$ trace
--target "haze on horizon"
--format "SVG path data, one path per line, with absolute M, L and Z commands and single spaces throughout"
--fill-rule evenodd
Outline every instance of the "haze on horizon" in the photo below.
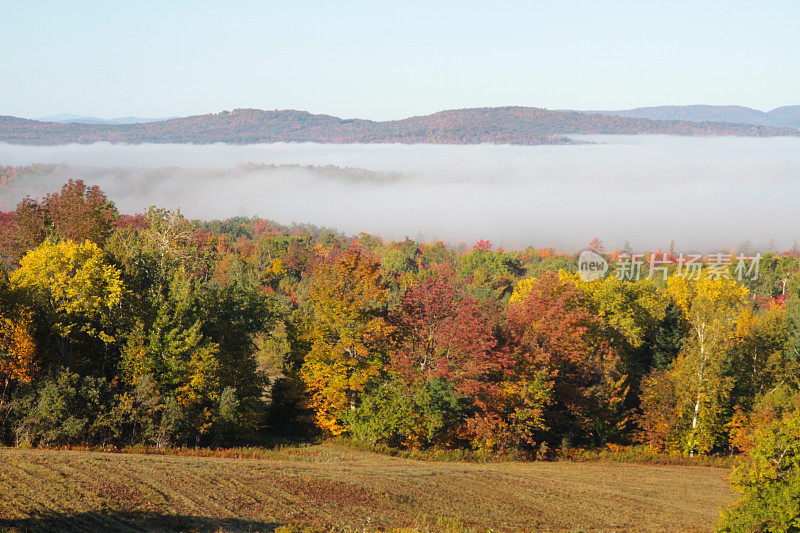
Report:
M 152 205 L 181 209 L 188 217 L 205 219 L 256 215 L 282 223 L 307 222 L 353 234 L 368 232 L 390 239 L 414 238 L 439 239 L 470 245 L 482 238 L 507 247 L 538 246 L 577 251 L 599 236 L 610 249 L 622 247 L 627 240 L 638 250 L 668 249 L 673 240 L 681 251 L 727 251 L 747 241 L 761 248 L 790 249 L 800 237 L 800 219 L 795 204 L 800 194 L 800 139 L 791 137 L 763 138 L 649 136 L 584 136 L 599 144 L 566 146 L 456 145 L 338 145 L 313 143 L 245 145 L 108 145 L 25 146 L 0 144 L 0 161 L 13 165 L 48 162 L 68 164 L 75 167 L 103 167 L 88 183 L 99 185 L 124 213 L 137 213 Z M 319 175 L 299 168 L 282 172 L 243 172 L 236 167 L 248 162 L 274 164 L 331 165 L 401 173 L 401 179 L 378 182 L 321 179 Z M 59 188 L 63 179 L 14 182 L 0 191 L 0 210 L 9 210 L 26 195 L 36 197 Z M 236 169 L 211 178 L 205 169 Z

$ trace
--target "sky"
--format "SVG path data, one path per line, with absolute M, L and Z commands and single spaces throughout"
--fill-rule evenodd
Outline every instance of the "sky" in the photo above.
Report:
M 564 109 L 617 109 L 666 104 L 738 104 L 763 110 L 800 103 L 800 1 L 569 1 L 427 1 L 379 2 L 319 1 L 135 2 L 0 0 L 0 114 L 35 118 L 65 112 L 107 118 L 123 116 L 162 117 L 209 113 L 238 108 L 298 109 L 350 118 L 392 119 L 463 107 L 517 105 Z

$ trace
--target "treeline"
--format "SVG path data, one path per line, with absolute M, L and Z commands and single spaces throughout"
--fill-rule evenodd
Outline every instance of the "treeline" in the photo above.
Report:
M 797 253 L 766 254 L 759 261 L 759 277 L 740 282 L 727 275 L 689 279 L 669 264 L 669 276 L 622 281 L 612 275 L 586 283 L 576 274 L 577 257 L 544 249 L 498 250 L 482 240 L 470 250 L 414 241 L 386 242 L 365 233 L 353 238 L 310 226 L 287 227 L 255 217 L 206 222 L 187 220 L 178 213 L 152 207 L 144 214 L 122 216 L 100 190 L 73 180 L 41 200 L 27 199 L 0 217 L 0 249 L 5 267 L 0 280 L 0 418 L 3 443 L 21 445 L 226 445 L 343 434 L 371 443 L 410 448 L 455 447 L 546 456 L 560 448 L 644 443 L 658 449 L 694 454 L 726 453 L 753 449 L 756 430 L 797 410 L 800 307 Z
M 525 107 L 500 107 L 449 110 L 429 115 L 382 122 L 358 119 L 347 119 L 292 110 L 274 110 L 245 109 L 138 124 L 88 124 L 43 122 L 0 115 L 0 142 L 47 145 L 54 144 L 107 142 L 120 143 L 192 143 L 203 144 L 220 142 L 238 144 L 280 142 L 360 143 L 515 144 L 527 145 L 579 143 L 564 135 L 575 134 L 649 134 L 771 136 L 800 134 L 796 129 L 767 126 L 711 122 L 667 121 Z
M 39 163 L 23 166 L 0 166 L 0 187 L 17 185 L 21 188 L 45 188 L 49 184 L 61 184 L 78 175 L 84 180 L 91 182 L 107 179 L 110 174 L 117 179 L 125 182 L 129 191 L 150 191 L 155 187 L 170 180 L 183 179 L 188 181 L 201 182 L 205 180 L 221 180 L 252 175 L 263 177 L 273 176 L 291 180 L 308 177 L 346 183 L 392 183 L 403 179 L 404 175 L 398 172 L 375 171 L 361 168 L 326 165 L 272 164 L 242 163 L 230 168 L 189 169 L 178 167 L 154 167 L 142 168 L 120 167 L 87 167 L 62 164 L 43 164 Z
M 65 166 L 61 165 L 36 163 L 36 164 L 21 166 L 6 166 L 0 165 L 0 187 L 7 185 L 13 180 L 35 177 L 35 176 L 52 173 Z

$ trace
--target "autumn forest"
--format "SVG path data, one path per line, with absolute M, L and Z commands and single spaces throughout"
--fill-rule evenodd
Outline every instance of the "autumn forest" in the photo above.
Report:
M 72 180 L 40 199 L 24 199 L 12 212 L 0 213 L 0 249 L 4 267 L 0 277 L 0 421 L 0 437 L 5 445 L 110 447 L 253 446 L 334 437 L 401 450 L 461 449 L 478 457 L 492 455 L 544 460 L 607 447 L 686 456 L 752 456 L 734 480 L 743 491 L 768 483 L 779 495 L 798 488 L 796 477 L 786 489 L 782 459 L 790 448 L 798 461 L 797 418 L 800 412 L 800 251 L 760 254 L 743 279 L 732 260 L 713 274 L 682 270 L 677 250 L 641 253 L 643 263 L 659 255 L 664 275 L 635 278 L 612 273 L 587 282 L 578 274 L 578 255 L 550 249 L 503 250 L 484 240 L 461 248 L 440 242 L 386 241 L 372 235 L 347 236 L 326 228 L 242 217 L 211 221 L 189 220 L 176 211 L 154 207 L 141 214 L 120 213 L 100 189 Z M 590 250 L 613 264 L 628 252 L 607 250 L 595 239 Z M 762 491 L 740 505 L 767 509 Z M 743 518 L 732 511 L 731 524 Z

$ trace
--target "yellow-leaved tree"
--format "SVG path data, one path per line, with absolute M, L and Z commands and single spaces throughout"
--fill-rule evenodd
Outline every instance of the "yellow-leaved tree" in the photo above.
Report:
M 53 332 L 58 338 L 59 348 L 63 357 L 69 357 L 74 334 L 81 333 L 109 344 L 114 338 L 108 333 L 112 311 L 120 304 L 123 288 L 123 284 L 119 270 L 107 262 L 103 252 L 97 244 L 87 240 L 83 244 L 71 241 L 55 242 L 47 241 L 28 253 L 21 259 L 19 268 L 10 275 L 11 286 L 26 294 L 37 309 L 43 312 Z
M 312 346 L 301 369 L 301 376 L 312 395 L 311 400 L 317 423 L 326 433 L 337 435 L 344 430 L 339 421 L 342 411 L 354 408 L 357 395 L 362 392 L 369 379 L 380 372 L 385 354 L 381 349 L 388 328 L 385 318 L 387 292 L 381 278 L 380 263 L 368 250 L 355 246 L 329 256 L 315 271 L 308 296 L 312 306 Z
M 589 282 L 582 281 L 577 274 L 566 274 L 562 272 L 560 278 L 571 280 L 587 297 L 590 310 L 606 325 L 613 330 L 620 339 L 632 348 L 640 348 L 658 326 L 660 321 L 664 318 L 669 301 L 653 280 L 647 278 L 629 282 L 612 276 Z
M 668 279 L 668 290 L 675 303 L 681 310 L 690 329 L 690 334 L 674 365 L 673 378 L 679 401 L 678 410 L 687 427 L 683 433 L 682 445 L 689 454 L 709 452 L 718 444 L 724 433 L 723 411 L 733 382 L 726 373 L 730 346 L 735 338 L 736 323 L 744 308 L 747 289 L 728 278 L 706 278 L 695 280 L 676 275 Z

